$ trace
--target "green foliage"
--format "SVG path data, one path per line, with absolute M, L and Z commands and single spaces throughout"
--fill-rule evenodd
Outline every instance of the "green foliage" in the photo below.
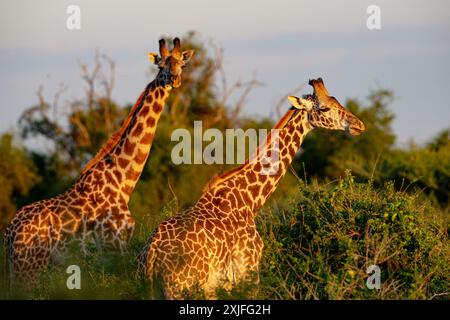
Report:
M 355 183 L 353 176 L 349 175 L 336 184 L 325 186 L 305 186 L 300 189 L 297 199 L 291 202 L 292 208 L 280 210 L 266 210 L 260 215 L 258 224 L 265 242 L 265 248 L 261 271 L 262 281 L 260 290 L 263 298 L 292 299 L 426 299 L 449 296 L 449 288 L 448 280 L 450 249 L 446 223 L 443 216 L 427 201 L 422 201 L 417 194 L 408 194 L 397 191 L 390 182 L 377 191 L 370 183 L 362 184 Z M 382 283 L 381 290 L 371 290 L 366 287 L 366 268 L 372 264 L 380 266 Z
M 396 181 L 397 188 L 408 188 L 421 190 L 426 194 L 434 201 L 439 204 L 448 211 L 450 207 L 450 148 L 449 129 L 439 135 L 423 149 L 412 145 L 408 151 L 396 150 L 392 151 L 390 155 L 381 161 L 376 177 L 377 180 L 391 180 Z
M 7 133 L 2 135 L 0 138 L 0 183 L 2 190 L 0 193 L 0 230 L 2 230 L 9 222 L 16 210 L 16 203 L 20 201 L 17 199 L 23 196 L 39 181 L 36 168 L 33 162 L 29 159 L 25 150 L 21 148 L 14 146 L 13 141 L 13 136 Z

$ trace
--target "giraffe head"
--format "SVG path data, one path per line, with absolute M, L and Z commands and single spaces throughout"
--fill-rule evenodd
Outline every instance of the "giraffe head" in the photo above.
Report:
M 158 78 L 162 80 L 165 85 L 170 85 L 175 88 L 178 88 L 181 84 L 181 78 L 182 70 L 193 55 L 194 51 L 193 50 L 181 51 L 180 42 L 179 38 L 174 38 L 173 43 L 173 47 L 172 52 L 168 50 L 164 39 L 159 40 L 159 44 L 160 56 L 155 53 L 149 53 L 149 57 L 150 61 L 157 65 L 159 68 Z
M 333 130 L 343 130 L 353 135 L 358 135 L 365 131 L 365 127 L 364 123 L 339 103 L 339 101 L 334 97 L 330 95 L 325 87 L 322 79 L 320 78 L 314 80 L 310 80 L 309 83 L 313 88 L 314 90 L 312 95 L 305 95 L 301 98 L 293 96 L 288 97 L 294 107 L 298 109 L 305 109 L 308 113 L 308 120 L 312 127 L 320 127 Z

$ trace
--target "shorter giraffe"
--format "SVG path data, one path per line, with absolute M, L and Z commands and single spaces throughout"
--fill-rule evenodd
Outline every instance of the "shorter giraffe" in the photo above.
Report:
M 284 175 L 307 133 L 317 127 L 335 130 L 345 130 L 356 136 L 365 130 L 364 124 L 340 104 L 335 98 L 330 96 L 321 78 L 309 82 L 314 88 L 314 95 L 307 95 L 302 98 L 289 97 L 293 106 L 275 126 L 277 134 L 268 136 L 265 144 L 259 147 L 254 156 L 242 166 L 213 179 L 208 185 L 195 205 L 184 212 L 161 223 L 153 233 L 139 257 L 139 267 L 149 281 L 151 290 L 161 285 L 166 299 L 183 298 L 186 291 L 190 293 L 195 288 L 203 289 L 207 296 L 214 298 L 217 287 L 228 289 L 240 281 L 259 283 L 259 264 L 264 244 L 258 233 L 254 219 L 259 209 L 275 190 L 278 183 Z

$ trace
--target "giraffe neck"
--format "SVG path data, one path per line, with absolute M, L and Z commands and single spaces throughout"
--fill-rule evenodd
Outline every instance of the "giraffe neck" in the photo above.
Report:
M 158 121 L 162 113 L 165 102 L 171 90 L 171 86 L 157 78 L 151 82 L 141 94 L 135 105 L 120 131 L 114 135 L 100 151 L 97 155 L 86 167 L 77 182 L 85 188 L 86 184 L 90 185 L 87 191 L 109 193 L 113 192 L 114 195 L 122 195 L 121 199 L 127 203 L 132 193 L 144 167 L 150 151 Z
M 208 193 L 214 198 L 218 193 L 228 200 L 232 207 L 234 203 L 238 208 L 243 207 L 249 210 L 255 216 L 258 210 L 266 201 L 275 190 L 280 180 L 284 176 L 301 145 L 305 136 L 313 129 L 308 122 L 307 112 L 304 110 L 290 109 L 275 127 L 276 134 L 269 134 L 264 144 L 258 148 L 256 152 L 247 163 L 240 167 L 223 176 L 218 178 L 219 182 L 217 184 L 213 184 Z M 226 193 L 220 191 L 229 189 Z

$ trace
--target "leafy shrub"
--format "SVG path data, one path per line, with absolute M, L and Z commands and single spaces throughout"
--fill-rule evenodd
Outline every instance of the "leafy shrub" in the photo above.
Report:
M 450 287 L 448 283 L 450 248 L 446 225 L 444 219 L 428 202 L 419 200 L 418 194 L 406 194 L 395 190 L 392 183 L 387 183 L 383 189 L 377 190 L 370 184 L 357 184 L 350 174 L 346 178 L 331 186 L 304 186 L 299 191 L 298 200 L 293 201 L 290 209 L 264 211 L 258 218 L 259 225 L 265 246 L 261 271 L 262 282 L 260 290 L 261 298 L 296 299 L 427 299 L 448 296 Z M 381 270 L 381 290 L 369 290 L 366 285 L 366 268 L 371 265 L 378 265 Z

